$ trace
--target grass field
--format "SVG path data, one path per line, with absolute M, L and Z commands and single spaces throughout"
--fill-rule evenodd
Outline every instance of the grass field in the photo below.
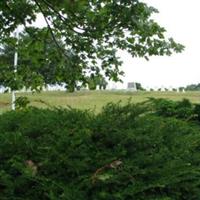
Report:
M 167 98 L 173 100 L 180 100 L 186 98 L 190 100 L 194 103 L 200 103 L 200 92 L 188 92 L 184 93 L 170 92 L 136 92 L 114 91 L 82 91 L 73 93 L 69 93 L 58 91 L 54 92 L 44 92 L 32 94 L 33 93 L 18 93 L 17 96 L 27 96 L 31 102 L 31 105 L 39 107 L 58 106 L 66 107 L 70 106 L 74 108 L 87 109 L 91 109 L 95 111 L 95 112 L 99 112 L 103 106 L 110 102 L 115 102 L 122 101 L 122 104 L 126 102 L 131 98 L 131 102 L 141 102 L 147 100 L 148 97 L 163 98 Z M 0 94 L 0 113 L 5 111 L 10 110 L 11 94 Z

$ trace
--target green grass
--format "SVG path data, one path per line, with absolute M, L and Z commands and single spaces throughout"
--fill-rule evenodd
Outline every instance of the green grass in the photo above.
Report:
M 125 103 L 131 98 L 131 102 L 141 102 L 147 100 L 148 97 L 163 98 L 167 98 L 173 100 L 180 100 L 184 98 L 188 99 L 194 103 L 200 103 L 200 92 L 188 92 L 184 93 L 170 92 L 136 92 L 114 91 L 84 91 L 72 93 L 69 93 L 58 91 L 54 92 L 44 92 L 32 94 L 33 93 L 18 93 L 17 96 L 27 96 L 31 102 L 31 105 L 39 107 L 58 106 L 66 107 L 69 106 L 74 108 L 87 109 L 91 109 L 95 111 L 95 112 L 99 112 L 104 105 L 110 102 L 116 102 L 121 101 Z M 10 110 L 11 94 L 0 94 L 0 113 L 5 111 Z

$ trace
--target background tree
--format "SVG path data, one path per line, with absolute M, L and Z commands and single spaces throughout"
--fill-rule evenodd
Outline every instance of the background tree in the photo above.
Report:
M 179 91 L 184 92 L 185 91 L 185 87 L 182 86 L 182 87 L 177 88 L 179 89 Z
M 185 89 L 188 91 L 200 91 L 200 82 L 199 84 L 195 84 L 187 85 Z
M 67 0 L 63 1 L 57 0 L 20 0 L 13 1 L 9 0 L 0 2 L 0 43 L 2 44 L 13 32 L 21 24 L 24 28 L 24 32 L 28 33 L 33 38 L 34 42 L 33 49 L 38 50 L 47 41 L 41 39 L 39 32 L 27 27 L 34 22 L 39 14 L 43 14 L 52 41 L 57 48 L 60 63 L 67 63 L 70 73 L 57 73 L 57 79 L 65 79 L 66 83 L 68 80 L 68 87 L 74 87 L 76 80 L 86 82 L 85 78 L 88 73 L 95 76 L 99 74 L 99 71 L 103 72 L 105 76 L 117 82 L 123 73 L 120 68 L 122 63 L 117 54 L 118 49 L 126 50 L 134 57 L 145 57 L 147 60 L 149 56 L 158 55 L 171 55 L 173 51 L 179 52 L 183 49 L 182 45 L 175 43 L 173 39 L 167 39 L 165 36 L 165 29 L 157 24 L 151 17 L 152 14 L 158 12 L 155 8 L 147 6 L 146 4 L 138 0 L 118 0 L 114 1 L 110 0 Z M 33 89 L 37 88 L 43 84 L 45 77 L 32 69 L 23 68 L 20 75 L 20 79 L 26 79 L 27 76 L 31 75 L 31 85 L 34 85 Z M 48 62 L 55 59 L 55 54 L 49 54 L 43 61 L 33 53 L 30 57 L 34 60 L 34 65 L 40 67 L 42 62 Z M 11 80 L 18 80 L 18 75 L 9 74 Z M 4 74 L 0 77 L 8 79 L 8 74 Z M 59 44 L 61 39 L 64 45 Z M 17 87 L 13 85 L 11 88 Z
M 88 77 L 87 82 L 88 82 L 88 86 L 90 90 L 95 90 L 97 89 L 97 85 L 101 91 L 102 89 L 105 90 L 108 84 L 108 83 L 105 78 L 102 74 L 97 74 L 99 75 L 95 76 Z
M 99 79 L 99 89 L 101 90 L 105 90 L 108 84 L 108 83 L 104 77 L 102 76 L 100 76 Z
M 141 83 L 136 82 L 136 84 L 135 82 L 137 90 L 145 91 L 145 88 L 142 87 Z
M 97 89 L 97 85 L 95 79 L 91 78 L 88 83 L 88 86 L 89 90 L 96 90 Z
M 15 89 L 19 89 L 23 87 L 29 88 L 37 90 L 43 85 L 52 84 L 61 84 L 65 83 L 70 91 L 73 91 L 76 86 L 75 82 L 77 82 L 82 76 L 81 72 L 78 74 L 78 65 L 76 65 L 79 58 L 73 54 L 71 50 L 65 48 L 65 54 L 71 57 L 71 61 L 74 60 L 71 64 L 66 60 L 60 59 L 60 55 L 57 48 L 55 44 L 52 40 L 47 28 L 40 29 L 32 27 L 29 27 L 29 33 L 24 33 L 20 34 L 19 44 L 17 49 L 19 56 L 18 66 L 18 70 L 17 74 L 13 74 L 14 69 L 13 64 L 13 57 L 15 49 L 15 38 L 8 38 L 5 40 L 1 49 L 0 56 L 1 61 L 0 64 L 0 68 L 2 72 L 0 75 L 0 83 L 5 86 L 10 87 Z M 57 41 L 61 47 L 64 47 L 62 40 L 57 38 Z M 16 75 L 14 79 L 11 79 L 12 75 Z M 41 39 L 38 41 L 36 37 Z M 74 67 L 69 67 L 73 64 Z M 74 79 L 74 85 L 72 84 Z M 28 34 L 33 33 L 35 34 Z

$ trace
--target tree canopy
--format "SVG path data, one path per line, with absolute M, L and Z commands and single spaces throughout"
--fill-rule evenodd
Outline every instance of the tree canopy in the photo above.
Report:
M 191 84 L 186 86 L 185 89 L 188 91 L 200 91 L 200 83 L 196 84 Z
M 3 52 L 7 44 L 11 42 L 15 48 L 23 48 L 25 53 L 21 53 L 21 58 L 25 54 L 28 58 L 29 62 L 21 67 L 22 71 L 16 74 L 12 73 L 2 73 L 0 79 L 0 84 L 11 87 L 11 89 L 20 88 L 24 85 L 33 89 L 37 89 L 46 82 L 45 75 L 37 72 L 43 68 L 51 68 L 55 63 L 58 73 L 54 77 L 56 82 L 62 81 L 67 83 L 68 87 L 75 85 L 77 81 L 84 83 L 88 80 L 88 76 L 95 76 L 102 75 L 117 82 L 123 74 L 120 68 L 122 62 L 117 54 L 119 49 L 128 51 L 134 57 L 143 57 L 147 59 L 151 56 L 156 55 L 170 55 L 174 52 L 181 52 L 183 48 L 182 44 L 177 43 L 171 38 L 166 38 L 165 33 L 167 31 L 152 19 L 152 14 L 159 12 L 154 8 L 149 6 L 139 0 L 50 0 L 4 0 L 0 2 L 0 41 L 1 47 Z M 19 25 L 24 27 L 23 33 L 31 38 L 28 43 L 23 42 L 16 46 L 16 40 L 13 36 L 13 33 Z M 46 28 L 32 28 L 33 23 L 42 15 L 46 23 Z M 1 70 L 12 66 L 12 63 L 0 62 Z M 50 52 L 51 48 L 43 48 L 48 46 L 56 46 L 57 52 Z M 31 76 L 31 85 L 26 84 L 27 81 L 26 76 Z M 15 80 L 17 84 L 11 84 L 10 80 Z M 68 69 L 63 73 L 62 68 Z M 32 63 L 30 68 L 30 62 Z
M 46 84 L 66 83 L 68 87 L 76 88 L 75 82 L 71 83 L 72 77 L 76 80 L 80 80 L 80 78 L 74 76 L 78 75 L 78 72 L 72 69 L 68 63 L 66 59 L 60 59 L 60 54 L 57 47 L 53 42 L 47 28 L 37 29 L 39 28 L 29 27 L 29 33 L 24 32 L 20 34 L 20 38 L 18 42 L 18 48 L 17 50 L 19 55 L 17 71 L 17 74 L 14 73 L 13 58 L 14 53 L 15 49 L 15 43 L 12 38 L 6 39 L 3 45 L 0 56 L 1 61 L 0 64 L 1 68 L 0 81 L 2 84 L 10 87 L 14 89 L 20 88 L 24 86 L 27 88 L 36 89 L 41 89 L 39 86 Z M 66 55 L 71 56 L 71 62 L 73 58 L 73 65 L 75 66 L 81 60 L 77 55 L 73 55 L 72 52 L 68 51 L 64 48 L 64 44 L 61 40 L 57 38 L 57 42 L 62 49 L 63 47 L 63 51 Z M 15 75 L 15 79 L 10 78 Z M 79 74 L 81 77 L 81 72 Z

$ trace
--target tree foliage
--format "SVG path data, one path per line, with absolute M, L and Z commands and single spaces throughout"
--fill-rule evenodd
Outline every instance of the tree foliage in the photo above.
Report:
M 200 91 L 200 83 L 196 84 L 187 85 L 185 88 L 187 91 Z
M 92 90 L 96 90 L 97 88 L 98 86 L 101 91 L 102 89 L 105 90 L 108 84 L 108 83 L 105 78 L 101 75 L 97 75 L 99 76 L 94 76 L 88 77 L 88 81 L 87 79 L 89 89 Z
M 145 88 L 143 88 L 142 84 L 137 82 L 135 83 L 136 85 L 137 90 L 144 91 L 145 91 Z
M 66 83 L 68 89 L 71 87 L 76 88 L 76 82 L 72 82 L 71 80 L 81 81 L 84 78 L 77 66 L 81 59 L 71 51 L 64 48 L 64 44 L 61 39 L 57 38 L 57 42 L 64 50 L 66 55 L 68 55 L 73 63 L 73 67 L 69 67 L 68 63 L 70 63 L 65 59 L 60 59 L 60 54 L 56 45 L 52 41 L 51 36 L 47 28 L 37 29 L 39 28 L 29 27 L 28 29 L 28 33 L 24 32 L 20 34 L 20 38 L 18 42 L 18 62 L 17 73 L 14 80 L 10 78 L 14 75 L 13 58 L 15 47 L 15 43 L 14 38 L 8 38 L 4 41 L 0 56 L 1 60 L 0 64 L 1 68 L 0 81 L 2 85 L 5 85 L 15 89 L 24 87 L 34 89 L 41 89 L 39 86 L 50 84 L 60 84 Z
M 173 51 L 179 52 L 183 49 L 182 45 L 176 43 L 172 38 L 168 39 L 165 36 L 165 29 L 157 24 L 151 17 L 153 13 L 159 12 L 155 8 L 148 6 L 144 3 L 138 0 L 88 0 L 67 0 L 63 1 L 57 0 L 16 0 L 0 1 L 0 41 L 2 45 L 8 37 L 10 37 L 14 30 L 20 25 L 24 27 L 24 32 L 28 33 L 33 40 L 30 47 L 23 44 L 29 55 L 29 60 L 34 60 L 35 67 L 31 68 L 27 65 L 23 67 L 23 78 L 13 75 L 4 74 L 2 78 L 11 80 L 23 79 L 29 74 L 36 74 L 32 79 L 36 79 L 34 85 L 34 89 L 42 85 L 45 81 L 45 76 L 37 76 L 37 67 L 44 68 L 43 61 L 31 51 L 36 48 L 45 55 L 45 51 L 40 49 L 47 41 L 41 37 L 41 29 L 30 29 L 29 25 L 36 21 L 38 14 L 42 14 L 47 25 L 46 34 L 51 34 L 51 41 L 57 48 L 59 55 L 59 61 L 65 66 L 70 69 L 70 73 L 64 74 L 60 73 L 56 79 L 65 77 L 68 81 L 69 85 L 74 85 L 76 81 L 86 82 L 86 74 L 97 75 L 101 74 L 115 81 L 119 80 L 121 74 L 123 74 L 120 68 L 122 63 L 117 54 L 118 49 L 126 50 L 134 57 L 145 57 L 147 60 L 149 56 L 158 55 L 171 55 Z M 48 60 L 53 61 L 55 55 L 49 54 L 44 67 L 49 67 Z M 61 45 L 59 41 L 61 38 L 65 45 Z M 7 84 L 13 89 L 16 87 L 11 84 Z M 16 48 L 16 40 L 14 45 Z

